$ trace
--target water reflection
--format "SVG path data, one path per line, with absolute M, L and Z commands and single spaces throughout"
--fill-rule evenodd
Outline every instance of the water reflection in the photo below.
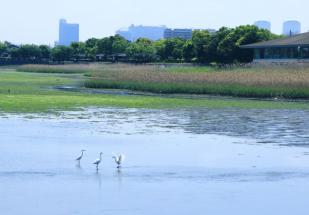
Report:
M 21 118 L 28 120 L 36 120 L 36 118 L 60 121 L 64 128 L 68 126 L 72 126 L 72 121 L 76 122 L 75 126 L 89 126 L 91 132 L 99 132 L 103 133 L 132 135 L 137 134 L 154 134 L 160 132 L 184 132 L 194 134 L 221 134 L 239 137 L 247 137 L 258 140 L 258 143 L 274 143 L 291 146 L 292 145 L 305 146 L 309 145 L 309 110 L 289 110 L 231 109 L 188 109 L 166 110 L 132 109 L 103 108 L 99 109 L 87 109 L 82 111 L 66 112 L 61 112 L 56 115 L 1 115 L 0 117 Z
M 299 110 L 250 110 L 229 109 L 225 110 L 203 110 L 183 112 L 189 121 L 181 126 L 185 130 L 191 133 L 204 134 L 225 134 L 233 136 L 254 138 L 259 140 L 258 143 L 275 143 L 287 145 L 300 145 L 304 146 L 309 144 L 309 111 Z
M 56 115 L 36 115 L 32 114 L 22 115 L 2 114 L 0 118 L 20 118 L 24 120 L 37 120 L 38 117 L 41 120 L 60 121 L 64 128 L 68 126 L 72 126 L 72 121 L 76 122 L 75 127 L 86 126 L 91 127 L 91 132 L 99 132 L 103 133 L 132 135 L 137 134 L 154 134 L 160 132 L 184 132 L 194 134 L 222 134 L 230 136 L 243 137 L 247 137 L 258 140 L 257 142 L 262 144 L 267 143 L 276 143 L 282 145 L 293 146 L 291 145 L 305 146 L 309 145 L 309 110 L 278 110 L 230 109 L 188 109 L 166 110 L 132 109 L 103 108 L 99 109 L 95 109 L 86 109 L 82 111 L 66 112 L 61 112 Z
M 0 117 L 1 154 L 0 159 L 0 203 L 2 214 L 11 215 L 26 213 L 31 214 L 77 214 L 76 210 L 83 214 L 118 214 L 170 214 L 261 214 L 258 208 L 253 209 L 258 201 L 268 209 L 272 209 L 273 213 L 265 210 L 263 214 L 274 214 L 279 211 L 286 211 L 280 214 L 306 214 L 309 189 L 308 149 L 298 147 L 280 147 L 280 145 L 308 145 L 309 111 L 299 110 L 282 110 L 194 109 L 165 110 L 121 109 L 91 109 L 73 112 L 62 112 L 57 115 L 37 115 L 33 114 L 19 115 L 6 114 Z M 125 163 L 125 168 L 116 169 L 110 157 L 103 157 L 101 168 L 97 172 L 91 160 L 96 157 L 99 150 L 108 153 L 115 151 L 124 151 L 131 159 Z M 80 165 L 72 160 L 72 152 L 85 148 L 89 151 Z M 198 135 L 200 134 L 225 134 L 223 135 Z M 52 208 L 56 209 L 50 212 L 45 209 Z M 24 207 L 15 207 L 17 203 Z M 240 212 L 235 209 L 242 208 Z
M 76 169 L 81 170 L 83 169 L 81 166 L 80 162 L 79 162 L 75 165 Z
M 97 181 L 99 188 L 102 188 L 102 175 L 101 174 L 97 169 L 94 176 L 96 181 Z
M 116 172 L 115 170 L 115 176 L 114 174 L 115 178 L 117 178 L 118 185 L 118 189 L 121 190 L 122 186 L 122 182 L 123 178 L 122 168 L 117 168 Z

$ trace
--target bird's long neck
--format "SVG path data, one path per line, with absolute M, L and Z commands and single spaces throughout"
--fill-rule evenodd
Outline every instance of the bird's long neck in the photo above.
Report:
M 102 154 L 100 154 L 100 162 L 102 159 Z
M 81 152 L 81 157 L 83 157 L 83 155 L 84 151 Z

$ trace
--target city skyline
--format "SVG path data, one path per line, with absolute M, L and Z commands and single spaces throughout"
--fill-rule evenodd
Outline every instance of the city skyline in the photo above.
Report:
M 58 37 L 58 20 L 63 17 L 75 23 L 80 23 L 80 40 L 83 41 L 92 37 L 100 38 L 112 35 L 119 29 L 131 25 L 160 26 L 164 25 L 170 28 L 193 28 L 197 29 L 210 28 L 218 29 L 223 26 L 230 27 L 235 27 L 241 25 L 252 24 L 258 20 L 269 20 L 272 24 L 272 31 L 278 34 L 282 34 L 282 23 L 288 20 L 297 20 L 302 23 L 302 31 L 306 33 L 309 29 L 309 15 L 306 10 L 309 3 L 304 0 L 296 0 L 292 2 L 287 2 L 283 4 L 278 0 L 274 0 L 270 2 L 262 0 L 257 4 L 253 4 L 244 0 L 229 1 L 225 0 L 212 1 L 192 0 L 189 6 L 184 0 L 164 2 L 165 7 L 162 7 L 162 0 L 156 1 L 156 4 L 142 4 L 142 0 L 133 0 L 129 2 L 108 2 L 96 0 L 82 1 L 77 1 L 69 0 L 64 2 L 59 0 L 49 1 L 30 0 L 22 2 L 15 0 L 2 3 L 2 7 L 7 8 L 15 8 L 14 13 L 9 10 L 4 10 L 0 15 L 0 41 L 8 41 L 19 44 L 25 43 L 44 44 L 48 44 L 53 45 Z M 230 8 L 226 11 L 224 8 Z

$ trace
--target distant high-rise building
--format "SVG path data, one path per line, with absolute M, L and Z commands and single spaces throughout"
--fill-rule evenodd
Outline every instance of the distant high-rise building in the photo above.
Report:
M 202 30 L 206 30 L 212 33 L 216 32 L 216 30 L 212 29 L 174 29 L 167 28 L 164 32 L 164 37 L 165 39 L 174 38 L 180 38 L 186 40 L 188 40 L 192 38 L 193 31 L 196 30 L 200 31 Z
M 144 26 L 140 25 L 140 26 L 131 25 L 129 28 L 121 29 L 115 33 L 121 36 L 130 41 L 135 41 L 140 38 L 146 38 L 154 41 L 157 40 L 162 39 L 164 35 L 164 30 L 167 28 L 164 26 Z
M 299 21 L 291 20 L 292 21 L 288 21 L 284 22 L 283 27 L 283 35 L 288 36 L 296 35 L 301 33 L 301 23 Z
M 259 28 L 259 29 L 263 29 L 266 30 L 271 31 L 271 23 L 268 21 L 261 20 L 256 22 L 253 24 Z
M 66 23 L 68 22 L 64 19 L 61 19 L 59 22 L 59 40 L 57 44 L 58 45 L 68 46 L 72 43 L 75 42 L 79 42 L 79 24 L 74 24 Z
M 166 39 L 175 38 L 179 38 L 187 40 L 192 38 L 192 31 L 193 33 L 192 29 L 173 29 L 167 28 L 169 29 L 165 29 L 164 34 L 164 38 Z

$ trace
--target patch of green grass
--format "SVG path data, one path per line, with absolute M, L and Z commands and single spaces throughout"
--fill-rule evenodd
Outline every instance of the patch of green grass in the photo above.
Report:
M 254 109 L 309 109 L 309 104 L 304 103 L 282 102 L 254 101 L 252 100 L 235 100 L 213 99 L 189 99 L 167 98 L 158 97 L 138 96 L 99 95 L 86 95 L 82 94 L 78 95 L 69 94 L 63 95 L 24 95 L 0 95 L 0 110 L 7 112 L 41 112 L 61 110 L 73 110 L 77 108 L 97 106 L 95 107 L 113 107 L 136 108 L 150 108 L 154 109 L 161 108 L 171 109 L 180 108 L 231 108 Z
M 78 86 L 83 82 L 84 78 L 83 74 L 50 74 L 28 73 L 22 73 L 11 70 L 3 71 L 0 70 L 0 111 L 11 112 L 43 112 L 61 110 L 72 110 L 77 108 L 90 107 L 113 107 L 136 108 L 170 108 L 174 109 L 181 108 L 271 108 L 280 109 L 309 108 L 309 104 L 298 102 L 275 102 L 235 99 L 222 99 L 218 98 L 212 99 L 196 99 L 174 98 L 170 98 L 155 96 L 140 96 L 104 95 L 84 93 L 66 92 L 56 90 L 52 87 L 65 85 Z

